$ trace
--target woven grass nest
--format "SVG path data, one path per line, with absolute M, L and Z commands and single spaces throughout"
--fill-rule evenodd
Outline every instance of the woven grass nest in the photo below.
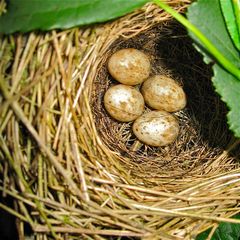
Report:
M 19 239 L 25 239 L 26 234 L 24 226 L 29 225 L 33 231 L 35 239 L 192 239 L 199 233 L 213 226 L 211 235 L 221 221 L 239 222 L 229 217 L 239 212 L 240 187 L 239 143 L 228 130 L 226 123 L 226 108 L 214 91 L 210 80 L 212 75 L 211 68 L 203 63 L 202 58 L 194 49 L 184 29 L 167 14 L 150 3 L 142 9 L 117 20 L 105 24 L 56 32 L 40 33 L 2 37 L 0 41 L 0 74 L 1 78 L 0 115 L 0 168 L 1 180 L 0 189 L 3 197 L 8 196 L 14 198 L 14 208 L 1 204 L 0 207 L 17 217 Z M 137 141 L 131 130 L 132 123 L 119 123 L 108 116 L 103 105 L 103 95 L 110 86 L 116 83 L 109 74 L 106 66 L 109 56 L 116 51 L 128 47 L 133 47 L 143 51 L 150 57 L 152 68 L 151 74 L 164 74 L 172 77 L 182 85 L 186 93 L 188 101 L 187 107 L 176 114 L 180 123 L 180 135 L 174 143 L 166 147 L 150 147 Z M 190 1 L 169 1 L 170 5 L 179 11 L 184 11 Z

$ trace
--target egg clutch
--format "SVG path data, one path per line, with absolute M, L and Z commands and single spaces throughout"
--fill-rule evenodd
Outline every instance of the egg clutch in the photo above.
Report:
M 186 106 L 186 96 L 181 86 L 170 77 L 163 75 L 158 75 L 150 76 L 151 70 L 151 66 L 150 61 L 147 55 L 139 50 L 132 48 L 125 49 L 122 49 L 114 53 L 108 60 L 108 70 L 112 77 L 120 83 L 120 84 L 110 87 L 106 92 L 104 96 L 104 104 L 105 108 L 111 117 L 121 122 L 129 122 L 134 121 L 132 128 L 135 135 L 141 142 L 151 146 L 165 146 L 174 142 L 179 134 L 179 124 L 177 118 L 171 113 L 176 112 L 182 109 Z M 153 110 L 144 114 L 145 104 Z M 141 84 L 140 90 L 134 86 Z

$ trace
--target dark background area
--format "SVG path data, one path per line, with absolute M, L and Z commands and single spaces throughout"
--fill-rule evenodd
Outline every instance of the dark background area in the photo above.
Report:
M 2 209 L 0 207 L 0 240 L 18 240 L 18 236 L 17 231 L 15 217 L 10 214 Z M 13 203 L 12 199 L 8 197 L 3 197 L 1 194 L 0 196 L 0 203 L 1 203 L 10 207 L 13 207 Z

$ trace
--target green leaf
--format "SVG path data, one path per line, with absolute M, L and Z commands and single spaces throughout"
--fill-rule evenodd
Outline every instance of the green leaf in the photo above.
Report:
M 240 224 L 226 223 L 221 223 L 218 228 L 216 232 L 216 239 L 219 239 L 226 240 L 224 239 L 231 240 L 239 239 L 240 235 Z M 239 214 L 233 217 L 236 219 L 240 219 L 240 215 Z
M 240 238 L 240 224 L 226 223 L 220 223 L 218 228 L 216 230 L 211 239 L 212 240 L 236 240 Z M 196 240 L 206 240 L 210 232 L 210 230 L 208 230 L 202 233 L 197 236 Z M 240 219 L 240 215 L 239 214 L 233 217 L 236 219 Z
M 240 49 L 240 39 L 238 21 L 239 15 L 240 13 L 240 9 L 238 9 L 239 11 L 236 11 L 236 16 L 235 14 L 234 5 L 233 1 L 235 0 L 220 0 L 220 4 L 227 28 L 232 39 L 232 40 L 239 51 Z M 240 7 L 239 6 L 236 2 L 236 8 Z
M 221 10 L 219 0 L 200 0 L 194 3 L 189 7 L 187 16 L 191 23 L 198 27 L 215 46 L 219 50 L 220 50 L 225 57 L 239 68 L 240 64 L 239 53 L 235 47 L 228 33 Z M 227 105 L 230 111 L 227 116 L 228 120 L 229 127 L 234 133 L 236 137 L 240 137 L 240 84 L 239 80 L 230 73 L 225 70 L 216 62 L 213 66 L 214 75 L 213 79 L 212 79 L 217 92 L 219 93 L 222 99 Z M 196 47 L 205 57 L 206 62 L 212 61 L 212 58 L 208 54 L 206 50 Z M 191 36 L 198 45 L 201 46 L 198 40 L 194 35 L 190 33 Z
M 215 46 L 224 56 L 239 68 L 240 64 L 239 57 L 240 57 L 239 53 L 236 49 L 230 37 L 229 36 L 221 10 L 219 0 L 199 0 L 191 4 L 188 10 L 187 16 L 191 23 L 195 25 Z M 205 50 L 201 49 L 201 45 L 198 39 L 190 32 L 189 33 L 190 35 L 198 45 L 198 49 L 204 54 L 204 59 L 206 63 L 212 62 L 212 59 Z
M 234 132 L 236 137 L 240 137 L 240 82 L 234 77 L 218 65 L 216 64 L 213 66 L 214 76 L 212 79 L 216 90 L 221 96 L 221 99 L 225 102 L 230 110 L 227 116 L 229 128 Z
M 196 240 L 206 240 L 209 235 L 210 231 L 210 229 L 209 229 L 205 231 L 200 234 L 196 237 Z
M 7 13 L 0 17 L 0 32 L 2 33 L 9 34 L 15 32 L 25 32 L 37 29 L 43 30 L 58 29 L 64 29 L 82 25 L 101 22 L 116 18 L 132 11 L 142 6 L 149 1 L 145 0 L 136 0 L 132 1 L 126 0 L 68 0 L 64 1 L 54 0 L 10 0 L 8 6 Z
M 232 2 L 233 6 L 236 19 L 237 25 L 239 35 L 240 37 L 240 1 L 238 0 L 232 0 Z

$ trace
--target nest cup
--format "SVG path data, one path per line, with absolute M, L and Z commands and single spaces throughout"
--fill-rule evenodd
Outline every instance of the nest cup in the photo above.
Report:
M 142 239 L 192 239 L 199 233 L 210 227 L 216 228 L 220 221 L 238 222 L 238 220 L 228 218 L 239 211 L 239 143 L 228 130 L 226 122 L 226 107 L 215 93 L 211 81 L 211 67 L 204 64 L 202 58 L 194 48 L 185 30 L 166 13 L 150 3 L 142 9 L 115 21 L 101 25 L 58 32 L 40 33 L 2 37 L 0 46 L 2 55 L 0 67 L 1 85 L 0 163 L 1 183 L 0 187 L 3 197 L 11 197 L 15 203 L 12 208 L 1 203 L 1 207 L 17 217 L 17 227 L 19 236 L 23 238 L 33 231 L 35 239 L 113 239 L 117 238 Z M 132 131 L 132 123 L 121 123 L 111 118 L 104 109 L 103 98 L 104 94 L 109 87 L 117 83 L 107 71 L 107 59 L 117 50 L 130 47 L 141 50 L 149 56 L 152 68 L 151 75 L 162 74 L 172 77 L 183 87 L 187 97 L 187 107 L 181 111 L 174 113 L 179 120 L 180 126 L 180 134 L 175 142 L 165 147 L 150 147 L 138 141 Z M 177 11 L 184 11 L 189 1 L 168 1 Z M 30 226 L 30 233 L 23 226 Z M 152 110 L 146 107 L 145 112 Z

